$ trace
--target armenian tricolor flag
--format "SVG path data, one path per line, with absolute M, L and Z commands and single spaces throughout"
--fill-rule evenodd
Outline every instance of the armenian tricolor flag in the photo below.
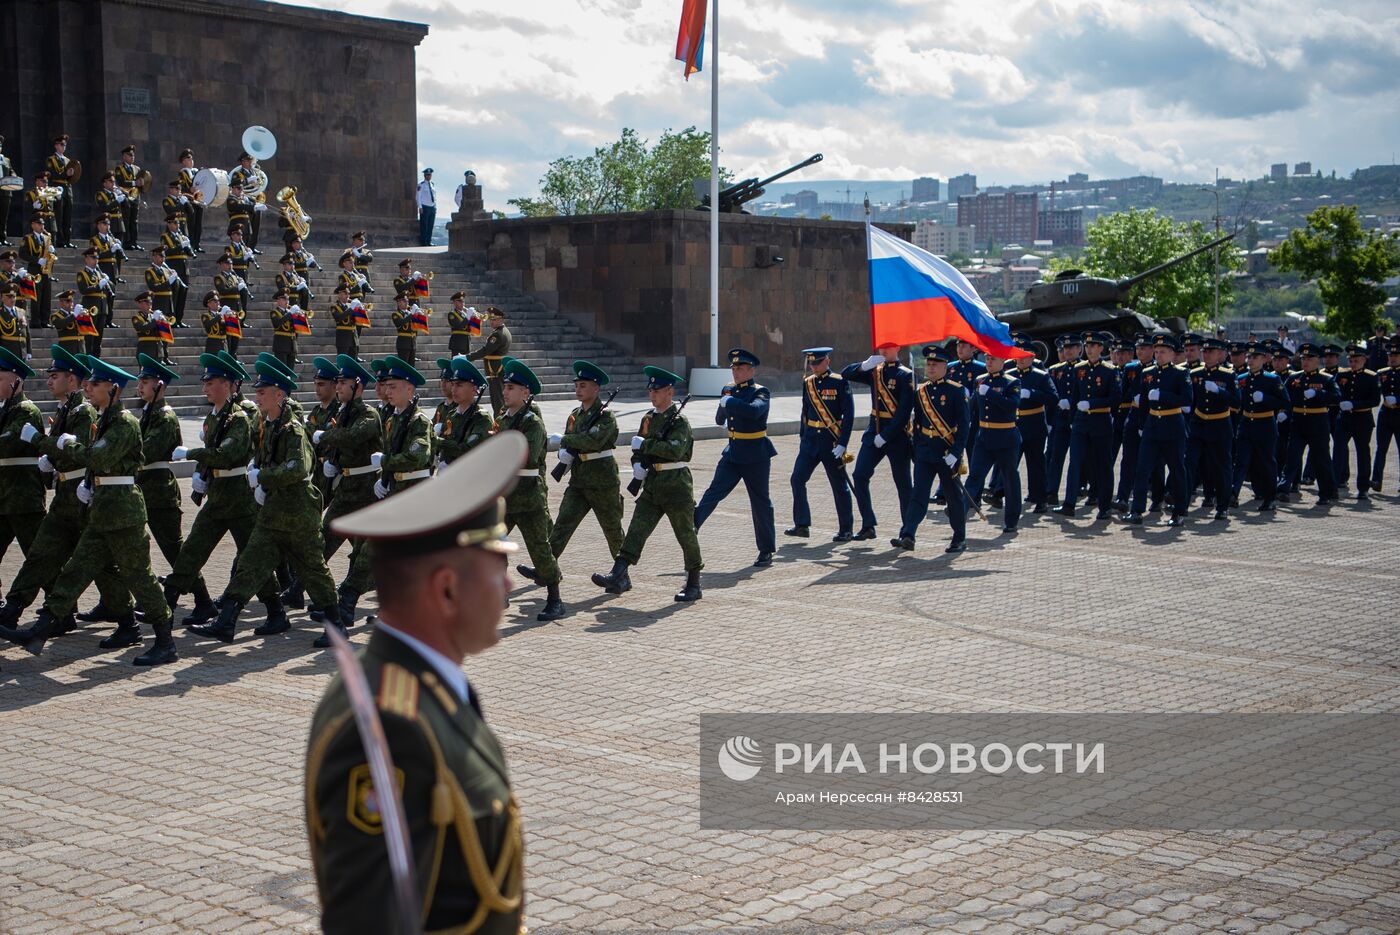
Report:
M 38 293 L 36 281 L 30 276 L 21 276 L 18 280 L 18 286 L 20 297 L 26 300 L 33 301 L 37 300 Z
M 241 321 L 236 311 L 228 310 L 223 314 L 225 333 L 227 337 L 242 338 Z
M 172 328 L 168 320 L 161 318 L 156 319 L 152 319 L 158 337 L 163 343 L 174 344 L 174 337 Z
M 708 0 L 684 0 L 677 40 L 675 58 L 685 63 L 685 77 L 687 81 L 691 74 L 701 70 L 702 64 Z
M 84 310 L 76 310 L 74 316 L 75 321 L 79 335 L 84 337 L 91 336 L 97 336 L 98 332 L 89 313 Z
M 355 301 L 352 306 L 354 324 L 359 327 L 370 327 L 370 319 L 367 310 L 363 304 Z
M 472 336 L 480 336 L 482 332 L 482 319 L 476 315 L 469 317 L 467 322 L 468 330 Z
M 289 318 L 294 334 L 299 335 L 311 335 L 311 329 L 306 314 L 298 309 L 289 312 Z
M 903 346 L 955 337 L 969 342 L 985 352 L 1005 359 L 1032 356 L 1031 352 L 1013 346 L 1009 325 L 997 320 L 964 276 L 946 261 L 868 223 L 867 232 L 873 347 L 890 344 Z
M 413 286 L 415 294 L 419 298 L 428 298 L 430 295 L 430 281 L 429 277 L 420 272 L 415 272 L 413 278 Z
M 410 313 L 410 320 L 413 326 L 414 331 L 419 334 L 425 334 L 429 333 L 428 313 L 415 306 Z

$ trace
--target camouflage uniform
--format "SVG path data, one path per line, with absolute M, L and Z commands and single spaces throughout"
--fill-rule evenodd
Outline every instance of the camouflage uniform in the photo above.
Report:
M 338 402 L 332 401 L 329 405 L 315 404 L 305 417 L 306 433 L 310 438 L 316 431 L 322 431 L 330 427 L 339 407 Z M 322 467 L 326 457 L 326 451 L 323 437 L 321 445 L 313 444 L 314 459 L 312 465 L 312 480 L 322 498 L 323 504 L 330 504 L 332 486 L 331 479 L 326 477 Z
M 550 539 L 551 550 L 556 559 L 560 556 L 583 518 L 592 510 L 597 518 L 607 542 L 611 559 L 616 559 L 623 540 L 621 524 L 623 510 L 617 464 L 613 452 L 618 436 L 618 427 L 614 414 L 598 398 L 589 408 L 578 407 L 569 417 L 560 445 L 575 456 Z M 596 416 L 594 423 L 584 432 L 583 427 Z
M 163 557 L 173 568 L 183 547 L 181 496 L 178 482 L 168 462 L 175 448 L 183 444 L 179 419 L 171 407 L 162 401 L 157 404 L 144 406 L 140 420 L 144 453 L 148 467 L 137 473 L 137 482 L 145 499 L 148 527 Z
M 37 467 L 38 450 L 32 442 L 24 442 L 19 435 L 23 425 L 30 424 L 42 431 L 43 418 L 37 406 L 25 397 L 21 386 L 16 386 L 13 394 L 0 409 L 0 559 L 4 556 L 10 543 L 17 540 L 23 553 L 27 555 L 45 512 L 45 490 L 41 474 Z
M 339 467 L 340 472 L 332 483 L 332 492 L 323 522 L 324 556 L 328 560 L 345 540 L 330 530 L 330 522 L 375 502 L 373 486 L 379 472 L 372 470 L 361 470 L 371 465 L 371 455 L 380 449 L 382 442 L 382 429 L 378 413 L 360 398 L 347 405 L 341 406 L 335 417 L 335 424 L 325 429 L 319 447 L 325 452 L 325 456 Z M 352 563 L 364 546 L 357 541 L 352 547 Z
M 427 416 L 414 403 L 403 413 L 392 412 L 384 419 L 382 438 L 382 457 L 380 465 L 380 479 L 388 489 L 389 497 L 426 479 L 432 456 L 432 427 Z M 353 556 L 352 564 L 342 587 L 362 595 L 373 588 L 373 577 L 368 549 L 362 548 Z
M 648 538 L 663 515 L 669 519 L 683 554 L 686 572 L 699 572 L 703 567 L 694 520 L 695 503 L 691 473 L 688 468 L 664 469 L 653 468 L 646 475 L 642 491 L 636 502 L 626 536 L 617 557 L 631 566 L 637 564 Z M 658 436 L 675 408 L 674 404 L 664 412 L 647 414 L 643 418 L 637 434 L 646 439 L 634 455 L 634 462 L 641 456 L 651 457 L 659 468 L 670 463 L 690 462 L 693 449 L 693 434 L 688 420 L 681 414 L 675 419 L 664 439 Z
M 479 404 L 475 403 L 464 412 L 459 412 L 455 406 L 449 407 L 442 420 L 442 434 L 436 437 L 436 445 L 439 458 L 444 463 L 449 464 L 486 439 L 493 432 L 493 422 L 490 416 L 480 410 Z
M 524 434 L 529 445 L 529 456 L 520 473 L 516 487 L 507 495 L 505 521 L 509 529 L 519 528 L 526 545 L 538 583 L 545 585 L 557 584 L 562 578 L 551 544 L 552 526 L 548 510 L 548 494 L 544 465 L 548 438 L 543 422 L 533 410 L 509 416 L 503 414 L 495 422 L 496 431 L 516 430 Z

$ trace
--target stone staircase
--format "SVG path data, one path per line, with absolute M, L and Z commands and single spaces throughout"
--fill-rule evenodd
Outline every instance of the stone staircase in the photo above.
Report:
M 389 316 L 394 308 L 393 285 L 399 259 L 410 258 L 416 271 L 432 272 L 431 299 L 419 304 L 433 310 L 430 334 L 417 337 L 417 367 L 429 380 L 423 391 L 423 404 L 436 405 L 438 394 L 436 359 L 448 356 L 446 314 L 455 291 L 465 292 L 467 303 L 483 313 L 490 304 L 504 309 L 512 336 L 511 353 L 527 363 L 541 380 L 543 400 L 573 398 L 572 361 L 590 359 L 609 373 L 621 399 L 645 399 L 645 380 L 639 365 L 617 346 L 595 337 L 532 298 L 493 280 L 480 257 L 465 258 L 441 252 L 384 249 L 376 252 L 369 279 L 377 294 L 365 297 L 373 326 L 361 336 L 361 356 L 367 360 L 395 353 L 395 333 Z M 190 327 L 175 330 L 176 342 L 170 349 L 171 364 L 183 378 L 166 391 L 171 406 L 181 415 L 203 414 L 207 406 L 200 387 L 198 357 L 203 348 L 199 300 L 212 284 L 218 250 L 211 247 L 190 263 L 190 292 L 185 318 Z M 312 360 L 316 355 L 334 356 L 334 333 L 329 313 L 339 248 L 312 246 L 317 258 L 328 270 L 311 270 L 312 335 L 299 338 L 300 402 L 311 405 Z M 237 354 L 248 368 L 261 350 L 271 351 L 272 331 L 269 314 L 280 252 L 271 244 L 258 259 L 264 269 L 249 269 L 248 284 L 253 296 Z M 119 284 L 113 327 L 105 330 L 103 357 L 129 370 L 135 367 L 136 341 L 130 322 L 147 261 L 133 257 L 124 267 L 125 284 Z M 82 261 L 77 250 L 59 250 L 57 292 L 71 287 Z M 46 328 L 32 331 L 35 370 L 47 368 L 54 331 Z M 28 394 L 47 413 L 56 407 L 39 379 L 29 381 Z M 484 341 L 490 327 L 483 324 L 483 337 L 472 339 L 473 351 Z M 124 396 L 130 404 L 136 393 L 130 389 Z

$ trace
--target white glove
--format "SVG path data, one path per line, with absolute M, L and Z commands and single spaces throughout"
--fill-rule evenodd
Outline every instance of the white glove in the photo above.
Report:
M 312 439 L 313 445 L 319 445 L 325 433 L 324 430 L 317 430 L 312 433 Z
M 1077 409 L 1082 412 L 1087 412 L 1090 408 L 1090 404 L 1088 400 L 1080 400 L 1076 405 Z
M 1350 401 L 1342 401 L 1340 404 L 1340 410 L 1349 412 L 1352 411 L 1354 407 L 1354 403 Z
M 46 473 L 53 473 L 57 470 L 55 467 L 46 455 L 41 455 L 38 460 L 38 467 L 41 472 Z
M 444 427 L 444 423 L 438 422 L 433 424 L 433 431 L 434 435 L 439 436 L 443 435 Z
M 1314 398 L 1317 394 L 1316 390 L 1312 388 L 1306 388 L 1303 395 L 1305 399 L 1310 399 Z
M 61 434 L 56 441 L 56 445 L 60 451 L 61 450 L 65 449 L 68 444 L 77 442 L 76 436 L 69 434 Z
M 1134 396 L 1133 402 L 1135 406 L 1140 406 L 1142 401 L 1142 397 L 1140 393 L 1139 393 Z
M 560 450 L 562 439 L 562 435 L 556 433 L 548 436 L 547 441 L 547 451 L 556 451 Z
M 1256 403 L 1262 402 L 1264 398 L 1264 394 L 1260 391 L 1254 391 L 1252 394 L 1252 401 Z
M 721 397 L 717 405 L 722 409 L 728 405 L 728 403 L 732 401 L 733 397 L 728 395 Z
M 201 426 L 199 437 L 203 443 L 206 439 L 205 427 Z
M 565 465 L 571 464 L 575 460 L 575 456 L 570 451 L 562 448 L 558 450 L 558 460 Z
M 258 485 L 258 478 L 260 474 L 260 469 L 255 467 L 249 469 L 246 477 L 250 488 L 256 488 Z
M 1058 403 L 1058 408 L 1062 410 L 1069 410 L 1071 407 L 1069 399 L 1060 399 Z
M 846 445 L 836 445 L 832 450 L 832 455 L 836 458 L 841 458 L 846 451 Z
M 873 440 L 874 448 L 881 449 L 886 446 L 886 441 L 882 435 L 876 435 Z
M 631 448 L 634 452 L 640 449 L 645 440 L 644 436 L 636 435 L 631 439 Z
M 945 455 L 943 459 L 946 465 L 951 468 L 955 467 L 958 463 L 958 457 L 950 453 Z
M 382 461 L 382 452 L 374 452 L 371 456 L 371 466 L 378 470 Z
M 1160 400 L 1161 394 L 1159 389 L 1153 388 L 1148 392 L 1148 399 L 1155 402 Z
M 1220 392 L 1219 384 L 1214 381 L 1204 381 L 1204 387 L 1208 393 L 1216 393 Z
M 39 430 L 31 423 L 25 423 L 21 428 L 19 434 L 22 441 L 27 443 L 39 434 Z
M 1397 397 L 1393 395 L 1388 395 L 1384 397 L 1384 400 L 1387 404 L 1392 406 L 1397 405 Z
M 1276 414 L 1276 422 L 1281 423 L 1285 421 L 1288 417 L 1288 413 L 1281 411 Z
M 188 449 L 183 446 L 178 446 L 171 452 L 171 460 L 182 461 L 187 459 Z
M 988 393 L 989 389 L 988 383 L 984 383 L 980 384 L 978 388 L 978 394 L 984 396 Z
M 1182 406 L 1183 413 L 1190 414 L 1192 410 L 1192 406 Z
M 633 465 L 632 472 L 634 479 L 640 481 L 644 480 L 647 474 L 647 469 L 642 464 L 638 463 Z
M 1019 393 L 1019 398 L 1023 400 L 1031 398 L 1031 391 L 1025 389 L 1021 389 Z
M 84 504 L 90 504 L 92 496 L 92 490 L 87 484 L 85 479 L 76 489 L 76 493 L 79 500 Z
M 440 472 L 444 470 L 448 467 L 448 463 L 445 458 L 440 456 L 435 463 L 435 471 Z
M 873 354 L 861 363 L 860 368 L 863 371 L 868 371 L 873 369 L 883 362 L 883 356 L 879 354 Z
M 340 469 L 331 461 L 328 460 L 323 463 L 322 470 L 324 476 L 328 478 L 333 478 L 340 473 Z
M 264 505 L 266 500 L 266 493 L 260 485 L 253 488 L 254 497 L 257 504 L 260 506 Z
M 382 479 L 376 481 L 373 487 L 374 496 L 378 499 L 382 499 L 386 497 L 388 493 L 388 489 L 384 484 Z
M 201 474 L 195 473 L 192 477 L 192 488 L 194 492 L 201 494 L 207 493 L 208 489 L 208 483 Z

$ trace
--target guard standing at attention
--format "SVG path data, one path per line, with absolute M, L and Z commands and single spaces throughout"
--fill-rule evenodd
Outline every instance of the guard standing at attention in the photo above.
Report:
M 953 535 L 945 553 L 959 553 L 965 549 L 965 527 L 968 502 L 962 498 L 961 485 L 957 480 L 968 433 L 970 418 L 966 391 L 958 384 L 945 378 L 951 355 L 945 348 L 935 344 L 923 348 L 926 380 L 915 389 L 912 420 L 914 473 L 913 485 L 899 537 L 891 540 L 891 545 L 906 550 L 914 550 L 917 530 L 927 515 L 933 483 L 936 477 L 947 491 L 947 514 Z
M 1060 486 L 1072 440 L 1073 413 L 1074 369 L 1080 358 L 1082 343 L 1079 334 L 1066 334 L 1057 340 L 1055 345 L 1061 360 L 1047 369 L 1056 387 L 1058 399 L 1051 423 L 1047 455 L 1047 466 L 1048 504 L 1061 505 Z
M 1143 369 L 1139 384 L 1143 403 L 1147 408 L 1147 417 L 1141 437 L 1130 513 L 1124 519 L 1131 524 L 1141 524 L 1153 475 L 1160 469 L 1165 469 L 1174 512 L 1164 523 L 1170 527 L 1183 526 L 1187 500 L 1187 489 L 1185 465 L 1186 419 L 1183 409 L 1192 406 L 1193 394 L 1189 375 L 1184 366 L 1173 363 L 1179 350 L 1175 337 L 1166 331 L 1153 334 L 1154 364 Z
M 1367 368 L 1367 349 L 1358 343 L 1347 347 L 1349 369 L 1340 371 L 1336 379 L 1341 398 L 1338 420 L 1342 440 L 1340 452 L 1334 454 L 1334 461 L 1339 459 L 1345 465 L 1349 460 L 1348 449 L 1354 446 L 1357 460 L 1357 501 L 1368 501 L 1371 487 L 1371 440 L 1375 430 L 1374 410 L 1381 402 L 1379 375 Z
M 831 370 L 832 347 L 817 347 L 802 350 L 811 373 L 804 377 L 802 410 L 799 425 L 799 448 L 790 479 L 793 498 L 793 526 L 784 531 L 785 535 L 803 538 L 810 537 L 811 512 L 807 495 L 807 484 L 819 463 L 823 467 L 832 490 L 838 521 L 838 531 L 831 541 L 846 542 L 853 538 L 853 515 L 850 484 L 847 464 L 854 459 L 847 452 L 854 419 L 854 406 L 849 384 L 843 376 Z
M 314 875 L 321 907 L 321 930 L 330 935 L 398 930 L 394 884 L 385 852 L 384 812 L 391 797 L 402 805 L 419 886 L 413 912 L 426 931 L 513 935 L 523 930 L 523 848 L 520 815 L 501 747 L 482 716 L 480 698 L 462 670 L 463 657 L 479 653 L 498 642 L 501 613 L 510 585 L 506 562 L 515 546 L 504 539 L 503 498 L 512 488 L 527 445 L 519 435 L 509 432 L 469 454 L 460 470 L 448 471 L 416 490 L 337 521 L 337 532 L 368 542 L 380 601 L 380 621 L 356 663 L 363 671 L 396 772 L 394 789 L 376 790 L 343 676 L 332 680 L 316 711 L 306 753 L 305 811 Z
M 1204 490 L 1214 498 L 1215 520 L 1227 520 L 1232 480 L 1232 453 L 1233 431 L 1231 420 L 1232 410 L 1240 404 L 1236 376 L 1230 368 L 1222 365 L 1228 349 L 1228 342 L 1215 338 L 1206 338 L 1203 343 L 1202 356 L 1203 363 L 1190 372 L 1193 391 L 1190 432 L 1187 449 L 1188 497 L 1192 495 L 1197 477 L 1202 478 Z
M 483 369 L 488 381 L 493 415 L 499 412 L 503 404 L 501 388 L 502 384 L 502 361 L 509 351 L 511 344 L 511 334 L 505 323 L 505 313 L 494 305 L 487 308 L 487 316 L 491 331 L 482 347 L 468 354 L 470 360 L 482 360 Z
M 985 361 L 985 371 L 976 377 L 972 399 L 973 414 L 970 420 L 977 423 L 980 431 L 974 440 L 966 489 L 968 500 L 966 511 L 971 512 L 981 493 L 987 473 L 995 466 L 1003 486 L 1004 498 L 1003 532 L 1012 532 L 1017 528 L 1022 508 L 1022 491 L 1019 467 L 1021 444 L 1017 415 L 1020 405 L 1023 387 L 1016 371 L 1005 370 L 1006 360 L 988 352 Z
M 1060 514 L 1073 517 L 1081 477 L 1086 475 L 1097 511 L 1097 522 L 1111 519 L 1111 504 L 1113 492 L 1112 459 L 1112 415 L 1121 400 L 1121 379 L 1116 367 L 1101 357 L 1112 338 L 1107 332 L 1095 332 L 1084 338 L 1085 359 L 1073 365 L 1070 400 L 1076 409 L 1073 415 L 1070 460 L 1065 494 Z
M 742 480 L 748 495 L 758 554 L 753 567 L 770 567 L 776 546 L 774 511 L 769 492 L 771 460 L 777 451 L 766 434 L 771 395 L 769 389 L 753 381 L 755 370 L 760 361 L 754 354 L 742 348 L 731 348 L 728 355 L 733 383 L 724 387 L 715 418 L 716 424 L 728 426 L 729 442 L 722 452 L 711 483 L 696 508 L 695 525 L 698 531 L 715 508 Z
M 628 490 L 635 492 L 635 484 L 642 485 L 623 544 L 609 573 L 591 575 L 592 582 L 609 593 L 620 594 L 632 589 L 628 568 L 638 563 L 647 540 L 661 518 L 668 518 L 682 552 L 687 576 L 685 586 L 674 597 L 675 602 L 693 602 L 701 598 L 700 577 L 703 563 L 694 522 L 695 505 L 692 479 L 688 464 L 693 454 L 693 433 L 689 423 L 674 400 L 675 385 L 684 381 L 680 376 L 655 366 L 647 366 L 642 369 L 647 377 L 651 411 L 644 415 L 631 444 L 633 485 Z
M 1237 383 L 1241 399 L 1242 422 L 1237 442 L 1232 489 L 1232 502 L 1237 503 L 1242 486 L 1246 478 L 1250 480 L 1261 512 L 1273 511 L 1278 487 L 1277 445 L 1278 425 L 1285 418 L 1289 402 L 1281 380 L 1267 365 L 1271 354 L 1262 344 L 1250 344 L 1247 349 L 1247 369 L 1239 377 Z
M 867 360 L 845 366 L 841 375 L 847 382 L 863 384 L 871 388 L 871 413 L 863 435 L 852 478 L 853 491 L 863 524 L 853 538 L 857 540 L 875 539 L 877 520 L 870 493 L 870 482 L 880 461 L 887 458 L 898 497 L 901 520 L 909 508 L 911 452 L 909 425 L 913 401 L 914 374 L 898 362 L 899 345 L 884 342 Z
M 1016 358 L 1016 376 L 1020 382 L 1019 401 L 1016 415 L 1017 427 L 1021 437 L 1021 451 L 1024 457 L 1027 482 L 1027 496 L 1037 514 L 1046 513 L 1048 495 L 1045 452 L 1049 423 L 1049 414 L 1058 411 L 1058 392 L 1048 372 L 1036 364 L 1040 362 L 1032 355 Z M 1033 342 L 1024 335 L 1018 335 L 1015 341 L 1017 348 L 1034 351 Z
M 1297 354 L 1303 369 L 1290 374 L 1285 383 L 1291 406 L 1288 457 L 1286 480 L 1289 490 L 1297 485 L 1303 470 L 1305 449 L 1318 486 L 1318 505 L 1327 505 L 1336 501 L 1338 492 L 1328 448 L 1331 437 L 1330 407 L 1341 402 L 1341 396 L 1334 379 L 1319 368 L 1319 349 L 1314 344 L 1304 344 L 1298 348 Z

